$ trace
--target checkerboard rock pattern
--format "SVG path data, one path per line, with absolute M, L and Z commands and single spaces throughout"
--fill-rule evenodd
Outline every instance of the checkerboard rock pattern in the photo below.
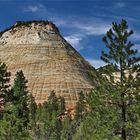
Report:
M 92 67 L 60 34 L 58 29 L 52 22 L 46 21 L 36 21 L 32 22 L 18 22 L 10 28 L 6 30 L 0 34 L 0 57 L 1 61 L 7 63 L 8 69 L 11 73 L 11 83 L 13 83 L 14 76 L 17 71 L 23 70 L 24 74 L 28 80 L 28 89 L 30 93 L 34 96 L 37 103 L 42 103 L 46 101 L 51 91 L 55 92 L 57 96 L 62 96 L 65 98 L 67 107 L 75 106 L 78 99 L 78 93 L 82 91 L 87 92 L 94 87 L 94 82 L 89 78 L 88 73 L 89 69 Z

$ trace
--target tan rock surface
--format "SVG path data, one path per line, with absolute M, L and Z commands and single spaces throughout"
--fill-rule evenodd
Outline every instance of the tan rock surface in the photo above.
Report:
M 27 25 L 22 25 L 17 24 L 12 28 L 3 33 L 0 38 L 0 57 L 1 61 L 7 63 L 8 69 L 12 75 L 11 79 L 13 80 L 15 73 L 19 70 L 23 70 L 25 75 L 28 80 L 28 86 L 30 93 L 32 93 L 37 103 L 42 103 L 46 100 L 49 95 L 50 91 L 55 91 L 56 95 L 65 97 L 67 106 L 71 106 L 75 105 L 76 101 L 79 99 L 77 94 L 81 91 L 87 92 L 92 88 L 94 84 L 91 80 L 88 75 L 88 71 L 91 67 L 70 44 L 66 42 L 60 34 L 56 26 L 49 22 L 43 23 L 45 22 L 31 22 Z

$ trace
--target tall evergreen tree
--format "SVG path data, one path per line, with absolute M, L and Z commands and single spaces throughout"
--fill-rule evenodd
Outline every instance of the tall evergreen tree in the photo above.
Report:
M 48 96 L 48 101 L 45 101 L 41 107 L 40 105 L 37 109 L 37 121 L 36 134 L 36 138 L 37 136 L 40 140 L 41 138 L 43 139 L 56 140 L 61 139 L 62 123 L 62 121 L 61 116 L 64 115 L 65 111 L 65 102 L 64 98 L 60 97 L 57 97 L 53 91 L 50 94 L 49 98 Z
M 65 105 L 65 101 L 64 97 L 60 97 L 62 96 L 58 97 L 59 109 L 58 107 L 59 112 L 58 110 L 59 114 L 59 116 L 61 116 L 65 114 L 66 109 Z
M 19 129 L 26 128 L 29 121 L 29 115 L 28 100 L 29 100 L 27 88 L 27 81 L 22 71 L 20 71 L 16 73 L 16 77 L 14 81 L 13 90 L 14 98 L 13 103 L 15 107 L 15 112 L 16 114 L 14 115 L 22 121 L 22 125 L 20 126 L 21 128 Z
M 45 125 L 46 133 L 47 135 L 50 140 L 60 139 L 61 131 L 61 121 L 59 117 L 59 116 L 61 113 L 59 109 L 60 108 L 60 104 L 58 99 L 54 92 L 52 91 L 50 94 L 49 98 L 48 96 L 48 101 L 45 105 L 44 103 L 44 113 L 46 110 L 47 115 L 46 113 L 46 118 L 47 120 L 43 122 L 45 122 L 44 127 Z
M 87 96 L 82 93 L 84 92 L 80 92 L 79 94 L 79 98 L 77 104 L 76 103 L 75 114 L 75 120 L 76 118 L 78 122 L 78 120 L 81 121 L 82 121 L 83 116 L 84 118 L 84 113 L 86 113 L 86 108 L 85 107 L 86 105 L 85 100 L 85 96 Z
M 10 76 L 10 72 L 7 72 L 7 68 L 5 64 L 5 63 L 0 62 L 0 109 L 3 105 L 3 103 L 9 100 L 9 91 L 10 83 L 9 85 Z
M 36 121 L 37 109 L 37 105 L 33 96 L 30 94 L 29 97 L 29 104 L 28 102 L 29 106 L 29 115 L 30 127 L 34 127 L 36 125 Z
M 126 21 L 122 20 L 120 24 L 118 24 L 114 22 L 112 23 L 112 27 L 103 38 L 104 43 L 105 42 L 106 46 L 109 50 L 108 54 L 103 51 L 102 50 L 102 54 L 101 59 L 111 66 L 113 68 L 109 69 L 110 73 L 110 79 L 114 86 L 118 92 L 117 95 L 118 95 L 120 100 L 117 102 L 120 102 L 116 105 L 120 108 L 121 112 L 120 119 L 120 123 L 122 123 L 121 130 L 121 136 L 123 140 L 125 140 L 133 135 L 137 135 L 138 131 L 136 130 L 140 130 L 137 126 L 138 121 L 140 118 L 138 109 L 140 106 L 139 100 L 140 98 L 139 92 L 140 94 L 140 78 L 139 74 L 140 70 L 140 65 L 137 63 L 140 61 L 140 57 L 136 56 L 136 55 L 138 51 L 133 49 L 133 45 L 135 45 L 130 41 L 128 41 L 129 36 L 133 34 L 133 30 L 128 30 L 128 26 Z M 113 73 L 116 69 L 115 68 L 119 69 L 118 70 L 119 79 L 117 82 L 116 80 Z M 111 72 L 112 69 L 112 74 Z
M 130 41 L 128 41 L 129 37 L 134 31 L 129 30 L 126 20 L 122 20 L 120 24 L 112 23 L 112 28 L 108 31 L 106 35 L 103 39 L 108 50 L 106 54 L 103 50 L 102 54 L 101 59 L 105 61 L 108 65 L 105 67 L 97 70 L 97 72 L 101 77 L 99 85 L 96 87 L 85 97 L 86 103 L 88 106 L 89 110 L 81 123 L 77 133 L 74 137 L 74 139 L 84 139 L 82 140 L 91 139 L 106 139 L 121 140 L 119 139 L 126 140 L 136 140 L 140 138 L 140 101 L 140 70 L 139 62 L 140 58 L 137 54 L 137 50 L 133 50 L 133 43 Z M 118 78 L 115 75 L 117 72 Z
M 17 139 L 22 140 L 30 138 L 27 130 L 27 125 L 29 121 L 28 117 L 29 113 L 28 104 L 28 100 L 27 89 L 26 84 L 27 82 L 24 76 L 22 71 L 18 71 L 20 72 L 17 72 L 13 87 L 12 88 L 9 95 L 10 95 L 8 101 L 7 99 L 4 105 L 4 109 L 3 120 L 2 118 L 1 123 L 2 129 L 1 127 L 0 135 L 1 139 L 5 140 L 13 140 Z

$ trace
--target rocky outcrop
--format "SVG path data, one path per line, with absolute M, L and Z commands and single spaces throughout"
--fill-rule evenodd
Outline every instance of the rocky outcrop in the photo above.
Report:
M 7 64 L 8 68 L 12 75 L 11 82 L 14 78 L 15 72 L 22 69 L 25 75 L 28 80 L 28 86 L 29 92 L 33 94 L 37 103 L 42 103 L 46 100 L 51 91 L 55 91 L 57 96 L 63 96 L 66 100 L 67 107 L 74 106 L 78 99 L 78 93 L 81 91 L 86 92 L 93 88 L 95 83 L 88 77 L 88 72 L 92 67 L 88 62 L 84 60 L 76 50 L 68 43 L 64 39 L 60 34 L 58 28 L 52 23 L 48 21 L 34 21 L 30 22 L 17 22 L 15 25 L 1 33 L 0 42 L 0 59 Z

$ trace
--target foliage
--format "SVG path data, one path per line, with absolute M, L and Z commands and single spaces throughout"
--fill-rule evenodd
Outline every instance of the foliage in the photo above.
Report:
M 2 126 L 0 130 L 0 135 L 1 139 L 4 139 L 9 140 L 7 139 L 13 140 L 18 139 L 20 140 L 27 139 L 29 135 L 28 134 L 27 125 L 29 121 L 28 115 L 29 117 L 28 101 L 28 97 L 27 93 L 28 93 L 26 85 L 27 81 L 24 76 L 22 71 L 18 71 L 20 72 L 17 72 L 16 77 L 14 81 L 14 84 L 10 92 L 9 101 L 8 99 L 6 103 L 5 101 L 4 108 L 3 118 L 1 121 L 1 126 Z
M 29 106 L 29 122 L 28 126 L 31 130 L 32 129 L 36 126 L 36 122 L 37 110 L 37 105 L 33 96 L 30 94 L 29 97 L 29 104 L 28 102 Z
M 101 59 L 105 61 L 107 63 L 112 66 L 112 71 L 114 67 L 118 68 L 119 79 L 120 80 L 116 81 L 114 75 L 110 72 L 109 77 L 110 75 L 110 79 L 114 86 L 114 89 L 116 89 L 117 93 L 116 93 L 119 99 L 119 101 L 117 101 L 117 108 L 118 106 L 121 114 L 122 115 L 118 115 L 120 119 L 120 123 L 123 124 L 120 127 L 120 131 L 122 139 L 127 140 L 125 139 L 130 138 L 132 139 L 139 133 L 140 129 L 140 127 L 138 126 L 140 118 L 140 114 L 138 110 L 139 110 L 140 106 L 139 102 L 140 98 L 140 74 L 139 76 L 140 69 L 140 65 L 137 63 L 140 61 L 140 57 L 136 57 L 138 56 L 136 55 L 138 51 L 133 49 L 133 45 L 135 45 L 130 41 L 128 41 L 129 36 L 133 34 L 133 30 L 128 30 L 128 26 L 126 21 L 122 20 L 120 24 L 115 23 L 112 23 L 112 27 L 103 38 L 104 43 L 105 42 L 106 46 L 109 50 L 109 53 L 105 53 L 103 50 L 102 53 Z
M 23 123 L 21 127 L 22 128 L 27 127 L 27 125 L 29 121 L 29 115 L 28 100 L 29 99 L 28 96 L 27 85 L 26 87 L 27 80 L 26 80 L 22 71 L 20 71 L 16 73 L 16 77 L 14 81 L 14 84 L 12 90 L 13 88 L 13 94 L 14 98 L 13 100 L 13 104 L 15 107 L 15 116 L 21 120 L 22 120 L 22 124 Z
M 9 91 L 10 83 L 9 85 L 10 76 L 10 72 L 7 72 L 7 68 L 5 64 L 5 63 L 0 62 L 0 102 L 1 104 L 7 101 L 8 101 L 9 95 Z
M 108 64 L 104 67 L 95 70 L 94 68 L 90 73 L 90 77 L 98 77 L 98 79 L 93 79 L 96 86 L 91 92 L 86 94 L 82 92 L 79 95 L 79 100 L 75 109 L 75 117 L 71 118 L 67 112 L 65 105 L 65 98 L 58 96 L 52 91 L 49 96 L 47 101 L 42 104 L 36 104 L 33 96 L 28 93 L 27 86 L 27 81 L 22 71 L 16 72 L 16 77 L 14 81 L 14 84 L 11 88 L 9 83 L 10 75 L 5 64 L 0 62 L 0 102 L 3 106 L 4 110 L 0 112 L 0 139 L 3 140 L 47 140 L 107 140 L 111 139 L 114 140 L 139 140 L 140 138 L 140 90 L 140 68 L 139 63 L 140 59 L 137 55 L 137 50 L 133 50 L 133 43 L 128 40 L 133 31 L 128 29 L 127 21 L 122 20 L 120 24 L 113 22 L 112 27 L 103 38 L 104 41 L 108 49 L 107 53 L 102 51 L 101 59 Z M 27 25 L 31 22 L 19 22 L 15 26 Z M 119 75 L 117 80 L 115 76 L 116 72 Z M 47 22 L 41 21 L 45 24 Z
M 74 138 L 79 139 L 84 139 L 82 140 L 89 139 L 110 139 L 110 138 L 114 140 L 119 139 L 127 140 L 131 139 L 132 140 L 139 139 L 140 131 L 140 102 L 139 104 L 140 98 L 140 75 L 139 77 L 140 68 L 139 63 L 140 57 L 137 57 L 137 50 L 133 50 L 133 43 L 130 41 L 128 41 L 128 37 L 134 32 L 132 30 L 128 30 L 128 26 L 126 21 L 122 20 L 120 24 L 112 23 L 112 27 L 103 38 L 103 42 L 104 41 L 108 49 L 108 53 L 102 52 L 101 59 L 105 61 L 108 65 L 102 68 L 98 69 L 96 74 L 100 76 L 100 82 L 98 86 L 93 89 L 89 95 L 85 97 L 86 102 L 89 108 L 89 110 L 80 125 L 79 129 Z M 119 78 L 117 80 L 114 73 L 117 73 Z

